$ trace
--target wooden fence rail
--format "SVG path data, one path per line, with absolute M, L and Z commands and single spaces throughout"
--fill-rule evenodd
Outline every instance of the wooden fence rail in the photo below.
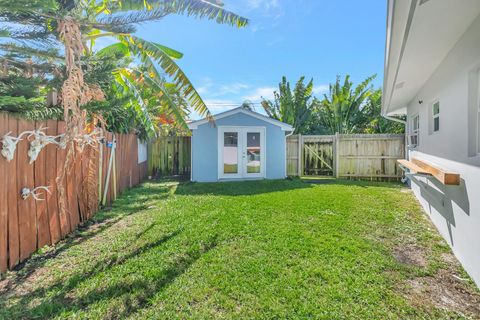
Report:
M 400 179 L 402 174 L 395 160 L 405 158 L 405 141 L 404 135 L 388 134 L 361 134 L 337 135 L 332 136 L 311 136 L 295 135 L 287 138 L 287 176 L 334 176 L 339 178 L 383 180 Z
M 80 223 L 90 218 L 97 208 L 88 211 L 86 198 L 98 193 L 100 181 L 102 194 L 106 187 L 105 183 L 108 163 L 112 149 L 102 145 L 102 162 L 98 148 L 88 147 L 94 156 L 95 170 L 88 172 L 86 149 L 83 154 L 83 158 L 76 162 L 75 167 L 70 168 L 66 175 L 66 213 L 59 209 L 59 192 L 56 181 L 64 166 L 66 152 L 53 144 L 48 145 L 40 151 L 37 159 L 31 165 L 28 153 L 31 139 L 24 137 L 17 145 L 13 160 L 9 161 L 0 155 L 0 272 L 5 272 L 8 268 L 12 268 L 29 257 L 36 250 L 46 245 L 53 245 L 77 228 Z M 134 134 L 116 134 L 117 146 L 115 154 L 115 172 L 117 179 L 115 184 L 110 178 L 107 199 L 108 204 L 115 198 L 115 191 L 119 192 L 138 183 L 147 175 L 147 162 L 138 163 L 137 153 L 138 141 Z M 23 132 L 47 127 L 45 133 L 51 137 L 65 132 L 65 123 L 61 121 L 28 121 L 0 111 L 0 138 L 10 132 L 10 135 L 16 137 Z M 32 189 L 39 186 L 48 186 L 50 193 L 41 191 L 41 197 L 46 200 L 36 200 L 30 196 L 26 199 L 21 198 L 22 188 Z M 87 175 L 95 175 L 90 181 L 97 181 L 92 185 L 87 184 Z M 112 141 L 113 133 L 105 133 L 106 139 Z M 91 188 L 96 188 L 96 192 L 91 192 Z M 100 202 L 97 196 L 95 203 Z M 98 177 L 101 171 L 102 177 Z

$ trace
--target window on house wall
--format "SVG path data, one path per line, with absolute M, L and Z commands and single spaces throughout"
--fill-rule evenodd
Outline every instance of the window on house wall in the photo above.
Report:
M 419 144 L 419 136 L 420 132 L 419 123 L 419 115 L 417 114 L 412 117 L 411 127 L 410 138 L 410 146 L 413 147 L 417 147 Z
M 440 128 L 440 104 L 437 100 L 432 106 L 432 126 L 433 132 L 438 132 Z
M 477 139 L 477 153 L 480 154 L 480 100 L 479 98 L 479 103 L 477 105 Z
M 476 157 L 480 155 L 480 67 L 477 67 L 470 71 L 469 75 L 468 92 L 468 124 L 467 128 L 468 132 L 468 157 Z

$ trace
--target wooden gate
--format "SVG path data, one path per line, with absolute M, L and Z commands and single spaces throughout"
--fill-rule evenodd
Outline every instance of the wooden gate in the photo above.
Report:
M 171 137 L 161 137 L 150 143 L 148 147 L 148 169 L 149 175 L 155 175 L 163 177 L 170 176 L 180 176 L 189 177 L 191 169 L 191 137 L 185 136 L 175 136 Z
M 302 136 L 301 139 L 303 146 L 303 151 L 302 159 L 303 157 L 302 175 L 309 176 L 334 176 L 334 136 L 318 136 L 312 135 L 310 136 Z

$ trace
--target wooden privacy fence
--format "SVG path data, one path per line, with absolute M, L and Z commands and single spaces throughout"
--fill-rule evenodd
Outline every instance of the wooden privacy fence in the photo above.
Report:
M 43 246 L 55 244 L 75 229 L 82 222 L 90 218 L 94 212 L 86 207 L 87 198 L 94 196 L 94 204 L 99 202 L 98 195 L 99 185 L 103 196 L 109 160 L 112 149 L 102 145 L 101 152 L 95 148 L 87 146 L 80 161 L 76 161 L 76 165 L 68 170 L 65 183 L 66 209 L 63 213 L 59 210 L 59 191 L 55 180 L 62 171 L 67 152 L 50 143 L 40 151 L 36 160 L 32 164 L 28 154 L 31 139 L 25 137 L 17 144 L 13 160 L 7 161 L 5 157 L 0 156 L 0 272 L 5 272 L 7 268 L 12 268 Z M 117 145 L 115 153 L 115 169 L 113 174 L 117 178 L 115 183 L 110 179 L 106 196 L 106 203 L 110 203 L 115 198 L 115 193 L 137 184 L 146 176 L 147 162 L 138 164 L 137 152 L 138 144 L 136 136 L 132 134 L 116 134 Z M 6 113 L 0 113 L 0 138 L 10 132 L 10 136 L 16 137 L 23 132 L 47 127 L 44 132 L 49 136 L 55 136 L 65 132 L 65 123 L 61 121 L 27 121 Z M 31 196 L 23 200 L 21 193 L 23 188 L 33 189 L 40 186 L 48 186 L 50 192 L 41 191 L 40 196 L 45 200 L 36 200 Z M 88 173 L 87 148 L 91 148 L 90 153 L 94 155 L 95 168 Z M 113 134 L 105 133 L 106 140 L 112 141 Z M 87 176 L 95 178 L 89 180 L 97 182 L 92 185 L 87 183 Z M 96 192 L 91 192 L 94 187 Z
M 191 137 L 187 136 L 175 136 L 171 137 L 160 137 L 148 144 L 148 171 L 150 175 L 167 176 L 182 176 L 189 177 L 191 169 Z
M 405 136 L 392 134 L 352 134 L 348 135 L 339 134 L 327 136 L 311 136 L 295 135 L 287 138 L 287 175 L 292 176 L 333 176 L 340 178 L 384 180 L 397 179 L 401 178 L 402 173 L 396 162 L 397 159 L 403 159 L 405 155 Z

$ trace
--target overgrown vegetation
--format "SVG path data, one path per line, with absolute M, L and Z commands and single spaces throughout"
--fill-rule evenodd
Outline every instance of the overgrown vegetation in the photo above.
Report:
M 279 91 L 274 93 L 274 101 L 264 100 L 261 103 L 268 116 L 283 122 L 290 124 L 294 127 L 294 133 L 306 133 L 314 111 L 319 104 L 318 98 L 313 97 L 313 79 L 306 84 L 304 82 L 305 78 L 301 77 L 295 85 L 293 91 L 290 87 L 290 84 L 284 76 L 279 84 Z
M 79 113 L 71 109 L 76 98 L 81 108 L 87 110 L 91 118 L 100 116 L 101 123 L 114 115 L 125 114 L 125 118 L 107 124 L 109 129 L 119 132 L 136 130 L 145 136 L 158 133 L 167 127 L 186 128 L 185 117 L 191 109 L 204 116 L 210 116 L 208 109 L 188 78 L 174 60 L 182 58 L 181 53 L 158 43 L 147 41 L 135 35 L 136 25 L 162 19 L 171 14 L 180 14 L 212 20 L 216 22 L 241 27 L 247 24 L 247 20 L 224 9 L 219 1 L 185 0 L 178 1 L 94 0 L 83 1 L 65 0 L 20 0 L 16 1 L 0 0 L 0 81 L 3 85 L 0 89 L 11 86 L 0 101 L 0 110 L 21 113 L 30 118 L 58 118 L 57 106 L 63 105 L 64 115 Z M 95 42 L 101 37 L 109 37 L 117 41 L 113 44 L 95 53 Z M 55 90 L 60 95 L 60 100 L 47 103 L 46 95 Z M 100 97 L 100 88 L 106 96 L 101 99 L 87 99 L 94 96 Z M 65 97 L 66 79 L 70 92 Z
M 295 127 L 295 133 L 308 134 L 333 134 L 338 133 L 342 134 L 361 133 L 403 133 L 405 129 L 403 124 L 386 119 L 381 116 L 381 105 L 382 89 L 373 89 L 372 82 L 376 76 L 371 76 L 355 87 L 348 74 L 343 81 L 337 76 L 336 82 L 329 85 L 329 92 L 321 98 L 313 96 L 313 79 L 305 85 L 303 76 L 297 83 L 292 91 L 290 84 L 284 76 L 280 82 L 278 92 L 274 92 L 274 101 L 263 99 L 262 106 L 267 114 L 271 117 L 290 124 Z
M 412 194 L 396 184 L 326 180 L 321 184 L 308 184 L 298 180 L 210 184 L 165 182 L 161 183 L 147 183 L 124 194 L 114 205 L 113 209 L 96 215 L 88 226 L 55 248 L 47 249 L 30 260 L 20 270 L 10 273 L 0 285 L 0 319 L 34 318 L 121 319 L 249 318 L 404 319 L 439 319 L 478 318 L 480 314 L 480 297 L 478 291 L 453 256 L 448 246 L 427 219 Z

